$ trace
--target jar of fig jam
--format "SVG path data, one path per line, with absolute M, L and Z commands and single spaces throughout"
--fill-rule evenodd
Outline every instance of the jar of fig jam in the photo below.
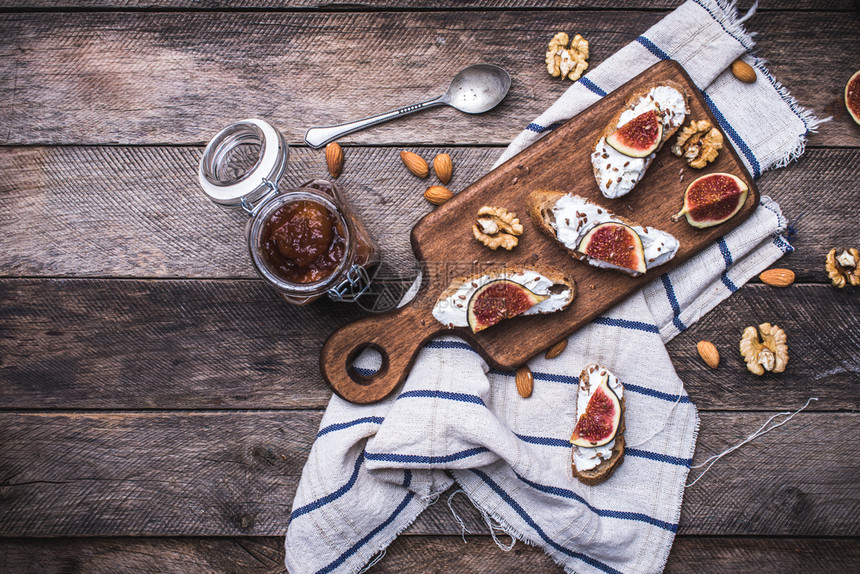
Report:
M 279 182 L 286 169 L 289 151 L 284 139 L 276 129 L 262 120 L 250 119 L 234 124 L 219 132 L 206 147 L 200 164 L 199 181 L 208 197 L 219 205 L 242 207 L 251 216 L 245 228 L 251 261 L 259 275 L 290 303 L 303 305 L 326 295 L 337 301 L 353 301 L 366 292 L 371 284 L 367 270 L 378 262 L 377 249 L 365 226 L 350 208 L 337 184 L 324 180 L 313 180 L 293 189 L 281 189 Z

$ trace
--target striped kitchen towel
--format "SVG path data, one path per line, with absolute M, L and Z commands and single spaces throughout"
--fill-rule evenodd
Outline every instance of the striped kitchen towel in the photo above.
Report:
M 570 337 L 566 351 L 551 361 L 539 356 L 528 362 L 536 378 L 533 396 L 522 400 L 513 383 L 514 373 L 493 370 L 463 341 L 448 337 L 431 341 L 422 351 L 399 393 L 373 405 L 355 405 L 332 396 L 298 486 L 287 532 L 285 562 L 290 573 L 359 572 L 445 490 L 455 486 L 480 510 L 492 530 L 540 547 L 568 572 L 657 572 L 663 568 L 676 533 L 684 488 L 696 444 L 697 412 L 674 369 L 664 344 L 792 248 L 783 234 L 788 225 L 777 204 L 765 196 L 751 218 L 674 271 L 656 278 L 651 284 Z M 704 95 L 726 134 L 756 178 L 766 169 L 783 166 L 802 153 L 807 133 L 818 123 L 811 113 L 800 108 L 750 51 L 753 44 L 734 7 L 721 0 L 689 0 L 579 81 L 519 135 L 499 160 L 499 164 L 656 62 L 667 57 L 682 63 Z M 572 476 L 569 438 L 575 423 L 578 373 L 590 362 L 607 366 L 625 383 L 627 456 L 611 478 L 599 486 L 586 486 Z M 753 84 L 741 84 L 724 70 L 739 56 L 754 66 L 760 78 Z M 378 358 L 361 357 L 358 368 L 374 371 Z

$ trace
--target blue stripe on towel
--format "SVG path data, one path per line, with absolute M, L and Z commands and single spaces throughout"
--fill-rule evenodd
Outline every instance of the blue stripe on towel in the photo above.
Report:
M 650 460 L 682 466 L 689 468 L 692 463 L 692 459 L 688 459 L 661 454 L 634 448 L 626 447 L 625 450 L 625 456 L 630 456 L 648 459 Z
M 530 123 L 526 128 L 526 129 L 540 134 L 548 131 L 552 131 L 556 129 L 562 125 L 562 122 L 556 122 L 548 126 L 543 126 L 539 124 L 535 123 Z
M 404 475 L 404 482 L 402 486 L 407 489 L 410 486 L 412 478 L 412 474 L 410 470 L 406 468 Z
M 723 283 L 731 293 L 737 292 L 738 288 L 727 276 L 727 271 L 733 263 L 733 258 L 723 236 L 716 241 L 725 263 L 725 267 L 726 271 L 722 273 L 720 278 Z
M 654 44 L 651 40 L 644 36 L 640 36 L 635 40 L 642 45 L 647 49 L 654 55 L 662 60 L 666 60 L 671 59 L 669 55 L 661 49 Z
M 575 500 L 586 506 L 592 512 L 602 517 L 612 518 L 642 522 L 653 525 L 671 532 L 676 532 L 678 525 L 660 520 L 642 513 L 601 509 L 594 507 L 583 498 L 573 491 L 563 488 L 545 485 L 533 482 L 515 473 L 520 480 L 531 487 L 539 491 L 561 497 Z
M 725 241 L 725 237 L 721 237 L 717 240 L 717 244 L 725 262 L 726 270 L 733 264 L 733 258 L 729 249 Z
M 659 334 L 659 330 L 656 325 L 637 321 L 632 321 L 624 319 L 619 319 L 607 317 L 598 317 L 592 321 L 592 323 L 601 325 L 612 326 Z
M 602 97 L 606 96 L 607 92 L 602 89 L 586 76 L 583 76 L 577 81 L 590 91 Z
M 626 456 L 630 456 L 648 459 L 653 461 L 687 467 L 691 467 L 692 459 L 686 459 L 639 449 L 627 447 L 625 450 Z M 549 437 L 534 436 L 515 434 L 520 440 L 529 443 L 544 446 L 567 448 L 573 447 L 568 439 L 560 439 Z
M 676 402 L 687 403 L 691 402 L 688 396 L 684 395 L 680 396 L 671 394 L 637 385 L 624 383 L 624 389 L 629 391 L 672 402 Z M 533 372 L 533 379 L 573 385 L 579 385 L 579 376 L 574 376 L 540 372 Z M 515 371 L 503 371 L 492 368 L 489 372 L 493 374 L 511 377 L 515 377 Z
M 709 95 L 704 90 L 700 90 L 706 103 L 711 110 L 725 133 L 729 136 L 749 162 L 752 168 L 754 178 L 758 178 L 761 174 L 761 168 L 757 159 L 748 145 L 743 140 L 733 127 L 726 119 L 711 99 Z
M 409 492 L 388 518 L 380 524 L 364 537 L 328 565 L 316 572 L 316 574 L 326 574 L 333 571 L 365 544 L 394 521 L 397 516 L 405 509 L 414 496 L 413 492 Z
M 353 365 L 353 369 L 360 375 L 364 376 L 369 377 L 375 374 L 379 370 L 375 369 L 365 368 L 354 366 Z
M 691 403 L 689 396 L 685 395 L 675 395 L 641 386 L 628 383 L 625 383 L 623 388 L 630 391 L 675 403 L 675 402 L 684 403 Z
M 783 253 L 790 253 L 794 251 L 794 248 L 786 241 L 780 235 L 776 235 L 773 242 L 777 247 L 783 251 Z
M 362 452 L 357 458 L 354 467 L 353 472 L 347 483 L 334 492 L 296 509 L 290 514 L 290 521 L 319 508 L 339 498 L 352 488 L 356 481 L 359 472 L 360 466 L 364 459 L 366 453 Z
M 469 470 L 479 478 L 486 484 L 528 524 L 547 544 L 556 550 L 566 555 L 582 561 L 609 574 L 621 574 L 621 572 L 604 563 L 584 554 L 573 551 L 552 540 L 515 500 L 486 474 L 480 470 L 474 469 Z
M 470 351 L 475 352 L 473 348 L 465 342 L 449 341 L 431 341 L 425 345 L 426 348 L 441 349 L 453 349 L 466 350 Z
M 488 448 L 482 447 L 476 447 L 448 455 L 440 456 L 408 455 L 393 453 L 366 453 L 365 455 L 368 460 L 399 463 L 441 464 L 454 461 L 489 452 Z
M 318 432 L 317 437 L 318 438 L 328 433 L 345 429 L 354 426 L 365 423 L 382 424 L 384 417 L 369 416 L 371 417 L 363 417 L 350 421 L 340 423 L 336 423 L 323 428 Z
M 414 390 L 402 393 L 396 400 L 400 400 L 406 398 L 436 398 L 461 402 L 477 404 L 482 406 L 486 406 L 480 396 L 461 393 L 456 393 L 444 391 L 430 390 Z
M 558 439 L 550 437 L 546 437 L 523 435 L 518 434 L 514 434 L 521 440 L 525 442 L 544 446 L 563 447 L 569 448 L 571 445 L 570 441 L 566 439 Z
M 671 307 L 673 311 L 673 322 L 680 333 L 688 328 L 682 322 L 679 317 L 681 310 L 670 279 L 667 273 L 665 273 L 660 277 L 668 298 Z

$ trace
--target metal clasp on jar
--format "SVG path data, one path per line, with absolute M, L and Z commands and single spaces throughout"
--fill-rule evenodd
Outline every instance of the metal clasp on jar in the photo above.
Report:
M 371 280 L 364 267 L 354 263 L 347 274 L 347 278 L 336 286 L 328 290 L 327 295 L 333 300 L 339 302 L 352 302 L 356 300 L 370 289 Z

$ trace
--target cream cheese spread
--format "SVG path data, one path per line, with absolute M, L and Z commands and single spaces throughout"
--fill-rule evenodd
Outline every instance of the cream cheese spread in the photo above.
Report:
M 573 297 L 572 289 L 566 285 L 555 283 L 543 275 L 532 270 L 526 270 L 518 272 L 487 274 L 473 280 L 464 282 L 454 293 L 447 297 L 439 300 L 434 307 L 432 313 L 435 319 L 449 327 L 468 327 L 467 312 L 468 303 L 476 290 L 490 281 L 506 279 L 522 285 L 538 295 L 549 295 L 548 299 L 540 302 L 525 311 L 522 315 L 531 315 L 559 311 L 569 304 Z M 557 285 L 562 285 L 564 289 L 559 289 Z
M 617 198 L 629 193 L 641 179 L 654 157 L 653 153 L 644 158 L 634 158 L 621 153 L 609 146 L 602 137 L 598 142 L 591 157 L 599 187 L 604 196 L 608 198 Z M 678 127 L 683 123 L 688 111 L 684 97 L 678 90 L 667 86 L 657 86 L 649 91 L 633 108 L 625 110 L 620 116 L 616 129 L 621 127 L 636 117 L 651 110 L 656 110 L 660 116 L 664 132 Z
M 590 398 L 604 379 L 608 378 L 608 386 L 621 400 L 623 396 L 623 387 L 615 375 L 608 370 L 597 365 L 589 365 L 586 369 L 588 378 L 587 382 L 580 381 L 577 397 L 577 413 L 581 414 L 585 412 Z M 572 451 L 573 462 L 579 472 L 595 469 L 603 460 L 609 459 L 612 455 L 612 450 L 615 445 L 614 439 L 608 443 L 599 447 L 592 448 L 577 446 L 573 446 Z
M 599 224 L 608 222 L 625 223 L 605 209 L 577 195 L 567 194 L 557 200 L 553 208 L 555 221 L 552 225 L 558 239 L 568 249 L 576 251 L 582 240 L 592 228 Z M 652 227 L 630 226 L 642 241 L 646 266 L 646 270 L 659 266 L 673 258 L 679 247 L 679 241 L 670 234 Z M 606 262 L 585 256 L 589 264 L 600 268 L 621 269 L 616 266 Z

